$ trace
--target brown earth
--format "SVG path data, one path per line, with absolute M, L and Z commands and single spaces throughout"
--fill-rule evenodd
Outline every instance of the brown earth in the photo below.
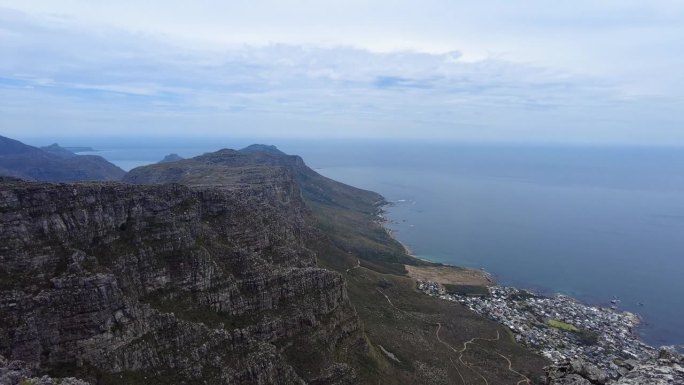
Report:
M 480 270 L 449 266 L 419 266 L 405 265 L 405 269 L 410 277 L 416 280 L 437 282 L 441 284 L 465 285 L 474 286 L 490 286 L 496 284 L 488 273 Z

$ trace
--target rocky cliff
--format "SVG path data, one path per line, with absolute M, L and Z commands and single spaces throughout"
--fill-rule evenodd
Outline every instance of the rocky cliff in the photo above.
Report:
M 254 190 L 254 197 L 262 194 L 260 186 L 275 180 L 294 180 L 311 215 L 304 215 L 316 235 L 308 238 L 307 247 L 316 251 L 317 262 L 322 266 L 342 273 L 345 278 L 350 298 L 363 325 L 363 342 L 338 351 L 347 352 L 344 361 L 352 366 L 358 374 L 355 384 L 370 384 L 510 384 L 542 381 L 543 367 L 548 364 L 543 358 L 518 345 L 504 328 L 471 312 L 460 305 L 425 296 L 416 290 L 415 281 L 407 276 L 404 263 L 419 265 L 429 263 L 407 255 L 401 245 L 390 237 L 379 221 L 379 207 L 385 201 L 376 193 L 355 188 L 322 176 L 307 166 L 300 156 L 288 155 L 272 146 L 254 145 L 239 151 L 227 149 L 172 163 L 151 165 L 135 169 L 127 174 L 124 181 L 140 184 L 180 183 L 196 189 L 238 187 L 242 190 Z M 345 368 L 338 366 L 319 379 L 319 383 L 334 383 L 334 377 Z M 300 361 L 314 361 L 306 352 L 290 356 Z M 280 191 L 277 182 L 269 191 Z M 322 344 L 320 351 L 328 350 Z
M 268 183 L 268 179 L 279 173 L 285 174 L 296 182 L 307 205 L 316 215 L 314 226 L 324 231 L 333 243 L 345 251 L 376 263 L 413 263 L 417 260 L 407 256 L 403 247 L 386 233 L 382 227 L 373 222 L 378 220 L 379 206 L 386 202 L 380 194 L 344 184 L 321 175 L 307 166 L 300 156 L 285 154 L 274 146 L 252 145 L 238 151 L 226 149 L 171 163 L 158 164 L 141 167 L 132 170 L 125 176 L 124 181 L 139 184 L 177 183 L 198 187 L 207 186 L 247 186 L 252 183 Z
M 0 355 L 11 361 L 23 361 L 33 376 L 75 377 L 94 383 L 242 383 L 246 384 L 289 383 L 353 383 L 356 372 L 344 362 L 344 352 L 366 348 L 355 312 L 349 302 L 341 274 L 315 267 L 315 256 L 305 245 L 312 232 L 304 219 L 307 213 L 297 184 L 290 175 L 277 168 L 254 168 L 236 171 L 221 187 L 209 184 L 193 188 L 177 185 L 137 186 L 113 183 L 51 184 L 25 182 L 9 178 L 0 178 Z
M 222 150 L 190 159 L 136 168 L 124 178 L 128 184 L 108 183 L 48 184 L 0 178 L 0 384 L 34 383 L 115 384 L 413 384 L 487 383 L 492 385 L 543 381 L 545 359 L 517 345 L 504 328 L 456 304 L 423 295 L 407 275 L 403 264 L 429 264 L 410 256 L 384 229 L 378 219 L 382 196 L 331 180 L 308 168 L 300 157 L 285 154 L 271 146 L 256 145 L 240 151 Z

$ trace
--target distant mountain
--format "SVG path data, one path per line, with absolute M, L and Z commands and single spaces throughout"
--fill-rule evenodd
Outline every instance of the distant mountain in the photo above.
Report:
M 349 186 L 325 177 L 317 173 L 306 165 L 300 156 L 288 155 L 272 145 L 254 144 L 240 150 L 224 149 L 212 153 L 208 153 L 173 164 L 159 164 L 140 167 L 132 170 L 127 174 L 124 180 L 134 183 L 183 183 L 194 184 L 199 182 L 194 178 L 212 172 L 213 184 L 221 183 L 221 178 L 234 174 L 237 168 L 250 169 L 265 167 L 271 168 L 275 166 L 286 169 L 300 184 L 303 194 L 310 200 L 328 203 L 336 206 L 354 209 L 368 213 L 375 212 L 382 197 L 375 193 Z M 199 173 L 198 169 L 206 169 L 207 173 Z M 179 173 L 178 170 L 186 170 L 194 172 Z
M 75 153 L 67 149 L 60 146 L 56 143 L 53 144 L 49 146 L 40 147 L 42 150 L 64 158 L 71 158 L 77 156 Z
M 273 179 L 276 173 L 286 174 L 295 180 L 308 207 L 318 214 L 321 223 L 325 222 L 327 226 L 339 226 L 339 217 L 361 216 L 357 223 L 334 232 L 330 235 L 334 242 L 343 248 L 383 263 L 418 263 L 414 260 L 406 256 L 400 244 L 387 236 L 381 227 L 368 229 L 358 223 L 365 223 L 366 216 L 377 219 L 378 207 L 385 202 L 383 197 L 376 193 L 344 184 L 321 175 L 306 165 L 300 156 L 286 154 L 274 146 L 257 144 L 239 150 L 225 149 L 172 163 L 148 165 L 136 168 L 127 173 L 123 181 L 136 184 L 152 184 L 175 183 L 204 187 L 211 186 L 240 186 L 261 185 L 266 177 Z M 375 235 L 373 239 L 360 242 L 358 238 L 367 236 L 370 232 Z
M 266 153 L 274 155 L 281 155 L 285 156 L 287 154 L 278 149 L 276 146 L 272 145 L 257 144 L 253 144 L 238 151 L 246 154 L 253 153 L 258 153 L 256 152 Z
M 165 163 L 169 163 L 179 161 L 185 159 L 177 154 L 174 153 L 166 155 L 162 160 L 161 160 L 158 162 L 156 162 L 160 164 Z
M 55 144 L 42 148 L 33 147 L 16 140 L 0 136 L 0 175 L 12 176 L 28 180 L 33 180 L 55 182 L 64 182 L 93 180 L 112 181 L 121 179 L 126 172 L 110 163 L 100 156 L 88 155 L 77 155 L 70 151 Z

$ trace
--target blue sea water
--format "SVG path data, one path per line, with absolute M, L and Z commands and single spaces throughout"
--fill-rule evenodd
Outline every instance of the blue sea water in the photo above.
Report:
M 620 299 L 619 308 L 642 315 L 644 322 L 639 331 L 644 340 L 653 345 L 684 344 L 684 148 L 546 146 L 451 144 L 446 143 L 359 141 L 318 142 L 267 140 L 288 153 L 301 155 L 310 166 L 324 175 L 349 184 L 379 192 L 395 204 L 387 209 L 390 223 L 398 238 L 418 256 L 435 261 L 484 269 L 494 274 L 501 284 L 530 288 L 545 293 L 565 293 L 589 303 L 607 305 L 614 298 Z M 81 141 L 62 145 L 86 145 L 99 149 L 97 153 L 126 169 L 157 161 L 171 151 L 187 157 L 224 147 L 237 148 L 250 144 L 250 140 L 164 141 Z

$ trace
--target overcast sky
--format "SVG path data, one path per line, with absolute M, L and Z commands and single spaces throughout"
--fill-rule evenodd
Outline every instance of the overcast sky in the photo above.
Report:
M 684 144 L 684 1 L 586 0 L 482 0 L 478 1 L 434 0 L 309 0 L 238 1 L 104 0 L 0 0 L 0 134 L 12 137 L 122 135 L 277 137 L 419 138 L 476 141 Z

